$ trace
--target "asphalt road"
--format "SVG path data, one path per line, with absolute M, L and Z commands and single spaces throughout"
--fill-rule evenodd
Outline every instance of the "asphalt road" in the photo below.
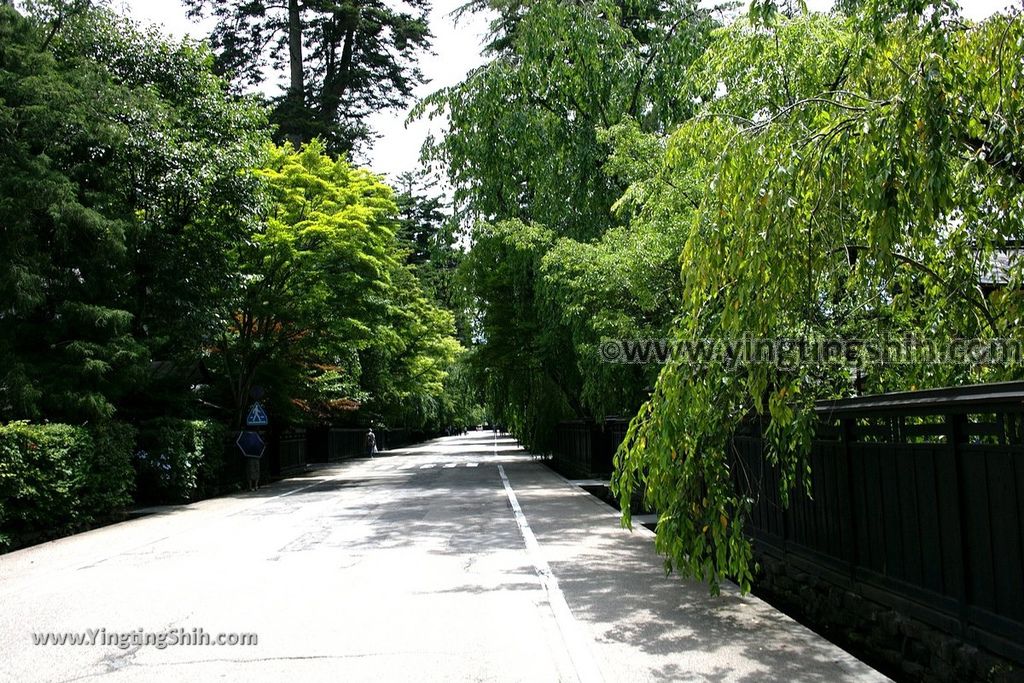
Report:
M 647 530 L 621 530 L 615 511 L 572 486 L 517 449 L 511 441 L 473 432 L 418 447 L 336 465 L 256 491 L 164 510 L 136 520 L 0 556 L 0 681 L 508 681 L 644 681 L 648 680 L 801 681 L 882 680 L 877 673 L 758 600 L 731 592 L 711 599 L 705 587 L 665 577 Z M 84 639 L 87 644 L 36 643 L 51 635 Z M 216 639 L 251 638 L 256 644 L 215 644 Z

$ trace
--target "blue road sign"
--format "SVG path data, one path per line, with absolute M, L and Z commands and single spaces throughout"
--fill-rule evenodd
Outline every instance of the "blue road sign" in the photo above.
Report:
M 245 457 L 258 458 L 262 456 L 265 450 L 265 443 L 258 433 L 253 431 L 241 431 L 235 443 Z
M 266 412 L 259 402 L 253 403 L 247 416 L 246 424 L 251 427 L 258 426 L 268 426 L 268 417 Z

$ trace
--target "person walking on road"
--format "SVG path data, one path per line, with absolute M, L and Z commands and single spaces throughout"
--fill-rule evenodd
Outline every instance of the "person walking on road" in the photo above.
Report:
M 367 455 L 372 458 L 378 451 L 376 441 L 376 437 L 371 427 L 366 434 L 365 443 Z

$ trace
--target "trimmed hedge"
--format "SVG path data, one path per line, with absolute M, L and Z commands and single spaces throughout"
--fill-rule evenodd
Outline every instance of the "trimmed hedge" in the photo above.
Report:
M 160 418 L 146 422 L 140 429 L 138 448 L 133 459 L 137 475 L 137 501 L 148 503 L 175 503 L 191 501 L 219 493 L 229 479 L 225 454 L 226 430 L 220 423 L 204 420 L 185 420 L 173 418 Z
M 111 421 L 91 428 L 59 424 L 36 425 L 24 421 L 0 426 L 0 551 L 60 536 L 82 529 L 123 509 L 130 502 L 133 479 L 131 455 L 135 437 L 134 428 Z

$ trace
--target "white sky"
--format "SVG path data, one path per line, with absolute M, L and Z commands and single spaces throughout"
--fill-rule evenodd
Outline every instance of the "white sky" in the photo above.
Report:
M 452 85 L 462 80 L 469 70 L 483 63 L 480 51 L 487 24 L 486 18 L 479 15 L 464 16 L 457 27 L 449 14 L 465 0 L 435 0 L 429 19 L 434 38 L 434 54 L 422 57 L 419 65 L 429 82 L 415 92 L 416 97 L 422 97 L 441 87 Z M 404 124 L 409 109 L 401 112 L 381 112 L 370 118 L 370 125 L 382 135 L 371 152 L 369 162 L 374 171 L 394 177 L 403 171 L 415 169 L 418 165 L 419 150 L 429 131 L 438 132 L 443 124 L 440 120 L 432 123 L 420 120 L 407 128 Z M 187 18 L 185 9 L 179 0 L 115 0 L 115 6 L 120 5 L 137 20 L 160 24 L 171 34 L 180 37 L 187 34 L 200 39 L 209 33 L 210 23 L 196 24 Z M 1010 6 L 1020 6 L 1020 0 L 960 0 L 965 17 L 979 19 Z M 832 7 L 832 0 L 806 0 L 810 10 L 824 11 Z

